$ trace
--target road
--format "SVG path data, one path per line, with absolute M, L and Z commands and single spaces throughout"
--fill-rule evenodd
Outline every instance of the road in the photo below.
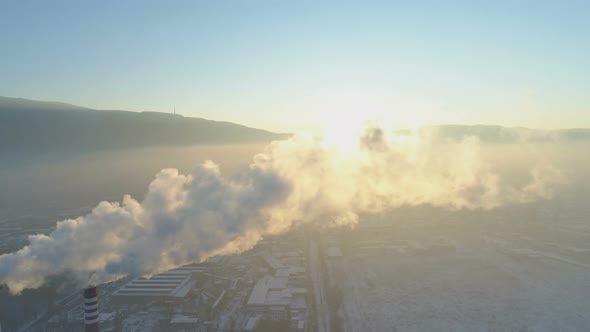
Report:
M 327 284 L 321 268 L 321 257 L 319 252 L 319 248 L 316 241 L 313 238 L 310 242 L 309 255 L 310 271 L 313 287 L 315 305 L 316 315 L 316 332 L 331 332 L 330 310 L 327 301 L 325 286 Z

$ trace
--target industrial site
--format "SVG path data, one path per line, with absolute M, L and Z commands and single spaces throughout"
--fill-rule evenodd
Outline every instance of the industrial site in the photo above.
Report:
M 83 289 L 77 289 L 71 293 L 58 299 L 37 318 L 18 330 L 41 331 L 237 331 L 255 331 L 280 329 L 301 332 L 314 330 L 313 311 L 313 289 L 310 284 L 308 251 L 303 231 L 293 236 L 267 239 L 262 241 L 252 250 L 240 255 L 212 257 L 205 262 L 186 265 L 148 277 L 125 277 L 105 284 L 91 285 Z
M 267 237 L 250 250 L 238 255 L 210 257 L 206 262 L 189 264 L 150 276 L 131 276 L 81 289 L 61 289 L 61 294 L 27 323 L 14 331 L 254 331 L 330 332 L 351 331 L 545 331 L 548 326 L 559 331 L 584 331 L 590 327 L 590 321 L 586 315 L 590 296 L 590 230 L 579 216 L 585 209 L 578 199 L 545 205 L 532 205 L 487 212 L 444 212 L 434 209 L 408 209 L 385 215 L 364 217 L 363 223 L 354 229 L 336 228 L 319 231 L 303 228 L 284 235 Z

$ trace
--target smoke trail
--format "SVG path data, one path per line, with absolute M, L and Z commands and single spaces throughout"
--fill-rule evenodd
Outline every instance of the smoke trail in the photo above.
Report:
M 360 134 L 355 146 L 343 148 L 306 136 L 296 136 L 288 140 L 271 143 L 264 152 L 255 156 L 251 165 L 237 176 L 230 178 L 223 177 L 217 165 L 209 161 L 197 167 L 191 175 L 181 175 L 174 169 L 164 169 L 155 176 L 142 203 L 126 194 L 121 203 L 102 202 L 86 216 L 59 222 L 52 234 L 30 236 L 28 245 L 16 252 L 0 255 L 0 283 L 5 283 L 13 293 L 40 286 L 48 276 L 67 271 L 86 273 L 96 271 L 95 277 L 97 282 L 125 274 L 150 274 L 186 263 L 200 260 L 213 254 L 241 252 L 250 248 L 265 235 L 280 233 L 304 223 L 314 223 L 319 226 L 350 225 L 357 223 L 357 213 L 377 212 L 401 206 L 429 205 L 454 209 L 490 209 L 501 205 L 525 202 L 551 196 L 554 184 L 559 180 L 559 173 L 546 165 L 532 170 L 530 183 L 517 187 L 507 183 L 483 161 L 478 152 L 478 141 L 473 138 L 457 143 L 435 144 L 424 135 L 401 138 L 393 136 L 378 127 L 370 127 Z

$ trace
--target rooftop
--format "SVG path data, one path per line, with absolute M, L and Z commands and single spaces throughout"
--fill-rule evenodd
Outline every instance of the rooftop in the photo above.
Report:
M 307 291 L 305 288 L 291 288 L 287 287 L 287 283 L 288 279 L 284 277 L 278 277 L 266 276 L 258 281 L 251 292 L 247 305 L 250 306 L 287 306 L 295 308 L 306 308 L 305 295 Z M 301 299 L 295 295 L 302 295 Z
M 175 297 L 185 297 L 195 284 L 191 277 L 192 273 L 202 271 L 204 267 L 181 267 L 158 274 L 148 278 L 139 277 L 132 280 L 114 293 L 113 298 L 138 297 L 164 296 Z
M 170 322 L 172 324 L 195 324 L 200 320 L 196 317 L 191 317 L 183 315 L 174 315 Z

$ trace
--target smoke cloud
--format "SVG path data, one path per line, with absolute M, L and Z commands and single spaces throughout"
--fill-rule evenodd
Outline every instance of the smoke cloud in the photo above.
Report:
M 467 138 L 460 142 L 434 143 L 424 132 L 411 136 L 397 137 L 378 127 L 369 127 L 360 133 L 352 146 L 341 146 L 301 134 L 285 141 L 272 142 L 262 153 L 255 156 L 249 167 L 231 178 L 224 177 L 215 163 L 208 161 L 197 167 L 191 175 L 184 175 L 173 169 L 163 169 L 153 178 L 143 202 L 126 195 L 120 203 L 101 202 L 88 215 L 58 222 L 55 230 L 48 235 L 33 235 L 29 237 L 29 244 L 16 252 L 0 255 L 0 283 L 5 283 L 13 294 L 42 285 L 46 277 L 68 271 L 94 275 L 95 282 L 102 282 L 124 274 L 148 275 L 190 262 L 200 261 L 212 255 L 237 253 L 249 249 L 265 235 L 282 233 L 299 225 L 311 223 L 320 227 L 353 226 L 358 222 L 358 214 L 380 212 L 402 206 L 429 205 L 452 209 L 491 209 L 502 205 L 522 203 L 552 196 L 555 186 L 563 180 L 559 172 L 549 165 L 539 165 L 531 170 L 529 182 L 521 185 L 510 184 L 480 156 L 477 138 Z

